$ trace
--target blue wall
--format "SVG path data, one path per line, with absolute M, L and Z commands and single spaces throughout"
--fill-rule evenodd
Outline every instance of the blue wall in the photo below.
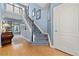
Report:
M 3 3 L 0 3 L 0 17 L 2 12 L 4 12 L 5 9 L 5 7 Z M 1 17 L 0 18 L 1 18 Z
M 20 25 L 21 34 L 25 39 L 26 40 L 30 42 L 32 41 L 32 32 L 29 31 L 28 26 L 26 25 L 26 31 L 24 26 L 25 26 L 25 24 L 22 24 Z M 24 26 L 23 26 L 24 25 Z
M 50 39 L 52 45 L 53 43 L 53 8 L 61 4 L 62 3 L 50 3 L 48 9 L 43 9 L 38 5 L 34 3 L 30 3 L 29 6 L 29 15 L 33 21 L 34 20 L 45 32 L 48 32 Z M 41 13 L 41 19 L 37 20 L 36 21 L 36 17 L 32 17 L 32 11 L 35 7 L 36 10 L 41 9 L 42 10 Z
M 52 37 L 51 32 L 52 34 L 51 29 L 51 23 L 52 25 L 51 18 L 52 16 L 51 15 L 52 11 L 51 13 L 51 4 L 49 4 L 48 11 L 48 16 L 47 27 L 47 31 L 49 35 L 51 41 L 52 38 L 50 37 Z
M 0 10 L 4 10 L 4 3 L 0 3 Z
M 31 19 L 35 21 L 38 25 L 38 27 L 39 25 L 41 29 L 45 32 L 47 32 L 47 9 L 44 9 L 40 7 L 40 6 L 35 3 L 30 3 L 29 6 L 29 15 Z M 41 9 L 41 18 L 38 20 L 36 20 L 36 16 L 34 17 L 32 17 L 32 11 L 35 7 L 36 11 L 39 9 Z
M 4 9 L 4 4 L 2 3 L 0 3 L 0 25 L 2 20 L 1 18 L 1 14 Z M 0 27 L 0 48 L 1 46 L 1 25 Z

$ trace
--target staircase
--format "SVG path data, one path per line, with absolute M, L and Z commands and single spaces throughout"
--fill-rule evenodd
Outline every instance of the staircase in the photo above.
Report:
M 41 32 L 38 27 L 34 24 L 33 25 L 33 38 L 34 36 L 33 41 L 32 43 L 36 45 L 47 45 L 48 43 L 48 35 Z
M 42 34 L 40 30 L 39 30 L 35 24 L 33 24 L 33 34 Z
M 28 24 L 32 31 L 32 44 L 39 45 L 47 45 L 48 43 L 48 35 L 41 32 L 39 28 L 35 25 L 33 19 L 32 21 L 30 17 L 29 16 L 27 20 L 26 20 Z
M 32 44 L 38 45 L 42 44 L 40 45 L 44 44 L 42 45 L 47 44 L 48 44 L 48 34 L 42 33 L 41 29 L 37 26 L 34 22 L 28 15 L 28 10 L 30 9 L 26 8 L 27 7 L 23 5 L 18 3 L 18 5 L 23 7 L 25 10 L 25 16 L 23 16 L 24 21 L 28 27 L 28 28 L 30 32 L 28 33 L 31 33 L 32 37 Z
M 28 27 L 30 31 L 31 34 L 32 32 L 32 44 L 39 45 L 47 45 L 48 43 L 48 35 L 41 32 L 41 31 L 34 22 L 27 14 L 27 18 L 26 16 L 23 16 L 24 21 Z

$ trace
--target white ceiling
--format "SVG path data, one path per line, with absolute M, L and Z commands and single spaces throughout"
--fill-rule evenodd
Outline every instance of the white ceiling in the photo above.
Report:
M 45 9 L 46 8 L 47 8 L 49 4 L 47 3 L 36 3 L 36 4 Z M 19 3 L 25 6 L 28 6 L 30 4 L 28 3 Z
M 40 7 L 45 8 L 47 8 L 49 4 L 47 3 L 37 3 Z
M 36 4 L 41 7 L 41 8 L 46 9 L 49 7 L 49 3 L 34 3 Z M 52 3 L 52 6 L 55 7 L 61 4 L 62 3 Z M 27 6 L 32 3 L 19 3 L 25 6 Z
M 25 6 L 28 6 L 30 4 L 28 3 L 19 3 Z

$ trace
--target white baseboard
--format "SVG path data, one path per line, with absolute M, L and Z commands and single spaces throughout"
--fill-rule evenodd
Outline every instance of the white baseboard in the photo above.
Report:
M 15 37 L 19 38 L 17 37 L 25 39 L 26 41 L 31 42 L 31 41 L 22 35 L 14 35 L 14 37 Z
M 48 39 L 50 47 L 51 47 L 51 43 L 49 34 L 46 35 L 48 35 Z
M 50 45 L 50 48 L 56 48 L 52 45 Z
M 35 35 L 33 33 L 33 43 L 35 40 Z
M 50 38 L 50 37 L 48 33 L 49 44 L 50 48 L 55 48 L 52 44 Z

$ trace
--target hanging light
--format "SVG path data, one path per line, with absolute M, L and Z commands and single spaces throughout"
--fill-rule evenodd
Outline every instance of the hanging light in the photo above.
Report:
M 9 27 L 11 26 L 7 23 L 3 24 L 3 27 Z

